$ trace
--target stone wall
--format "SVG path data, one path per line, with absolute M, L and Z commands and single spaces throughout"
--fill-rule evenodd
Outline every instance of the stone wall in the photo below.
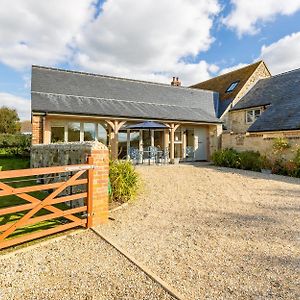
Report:
M 261 62 L 255 71 L 251 76 L 243 87 L 238 94 L 234 100 L 232 104 L 234 105 L 257 83 L 258 80 L 265 78 L 269 78 L 271 75 L 265 64 L 262 62 Z
M 208 136 L 209 142 L 209 155 L 208 160 L 210 160 L 212 154 L 216 151 L 220 149 L 221 145 L 222 126 L 222 124 L 218 125 L 212 126 L 209 126 L 208 134 L 210 135 Z
M 108 215 L 108 188 L 109 166 L 109 152 L 106 146 L 98 142 L 86 142 L 84 143 L 72 143 L 50 144 L 43 144 L 33 145 L 31 151 L 31 167 L 34 168 L 70 165 L 83 164 L 87 164 L 88 158 L 94 167 L 93 171 L 92 182 L 89 182 L 89 192 L 92 197 L 91 210 L 93 214 L 88 226 L 90 227 L 107 221 Z M 50 175 L 55 178 L 44 177 L 40 177 L 39 180 L 44 183 L 60 181 L 64 181 L 67 175 L 67 172 L 56 176 Z M 72 194 L 72 192 L 77 192 L 73 189 L 78 189 L 82 192 L 86 191 L 87 186 L 83 186 L 69 187 L 59 196 Z M 83 198 L 78 200 L 71 201 L 67 204 L 72 207 L 82 206 L 85 201 Z
M 270 77 L 271 75 L 265 64 L 261 62 L 255 71 L 250 77 L 239 92 L 230 106 L 223 115 L 221 119 L 224 123 L 228 131 L 241 132 L 246 132 L 246 130 L 249 126 L 251 124 L 246 124 L 245 121 L 244 115 L 244 111 L 239 114 L 236 114 L 236 112 L 230 112 L 229 110 L 236 105 L 243 96 L 261 79 Z M 236 122 L 238 117 L 239 121 L 240 122 Z
M 229 125 L 230 131 L 234 132 L 235 133 L 245 133 L 252 124 L 253 123 L 246 123 L 246 111 L 248 110 L 240 110 L 236 111 L 230 111 L 228 115 L 229 115 Z M 252 109 L 260 109 L 263 111 L 266 109 L 263 107 L 256 107 Z
M 45 167 L 67 165 L 82 164 L 87 162 L 87 158 L 91 153 L 92 148 L 96 146 L 98 142 L 87 142 L 83 143 L 68 143 L 46 144 L 42 144 L 32 145 L 31 152 L 31 168 Z
M 283 138 L 287 139 L 291 147 L 285 151 L 283 155 L 284 159 L 288 160 L 292 159 L 295 155 L 296 150 L 300 148 L 300 130 L 296 131 L 285 132 L 263 133 L 256 134 L 234 133 L 222 133 L 222 149 L 228 148 L 232 148 L 239 152 L 244 151 L 257 151 L 266 156 L 270 158 L 274 157 L 272 146 L 273 147 L 274 139 L 279 138 Z

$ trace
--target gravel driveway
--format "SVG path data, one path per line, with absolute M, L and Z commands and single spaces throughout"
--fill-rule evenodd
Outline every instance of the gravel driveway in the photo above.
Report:
M 7 300 L 72 300 L 129 300 L 134 299 L 157 300 L 172 300 L 173 298 L 163 290 L 163 288 L 154 282 L 139 269 L 131 263 L 122 255 L 91 231 L 86 231 L 43 245 L 16 254 L 0 256 L 0 300 Z
M 145 265 L 188 299 L 300 299 L 300 238 L 299 234 L 300 194 L 300 180 L 245 171 L 237 171 L 197 165 L 176 165 L 178 166 L 148 167 L 137 168 L 144 181 L 143 192 L 136 202 L 111 214 L 115 220 L 96 228 L 116 244 L 122 247 L 136 259 Z M 0 256 L 0 299 L 44 299 L 75 299 L 124 300 L 131 299 L 144 300 L 173 299 L 162 288 L 113 248 L 91 231 L 82 232 L 48 244 L 38 246 L 20 253 L 14 253 L 8 256 Z
M 102 232 L 118 245 L 122 247 L 189 299 L 300 299 L 300 237 L 299 233 L 300 223 L 300 180 L 273 175 L 266 175 L 258 173 L 195 165 L 176 165 L 178 166 L 148 167 L 139 167 L 138 170 L 144 181 L 144 191 L 137 201 L 127 207 L 112 214 L 116 221 L 110 221 L 108 225 L 98 227 L 98 231 Z

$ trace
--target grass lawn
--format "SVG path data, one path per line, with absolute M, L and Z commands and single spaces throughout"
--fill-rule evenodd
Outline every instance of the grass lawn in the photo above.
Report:
M 0 158 L 0 168 L 2 165 L 2 171 L 9 170 L 24 169 L 29 168 L 30 164 L 30 159 L 26 157 L 25 158 L 13 157 L 7 157 L 1 158 L 1 155 Z
M 17 229 L 9 238 L 18 236 L 32 232 L 38 231 L 51 228 L 62 223 L 63 218 L 48 220 Z M 0 157 L 0 166 L 2 166 L 2 171 L 9 170 L 24 169 L 29 168 L 30 164 L 29 158 L 19 158 L 15 157 L 3 158 Z M 36 177 L 25 177 L 23 178 L 14 178 L 1 181 L 7 183 L 13 187 L 22 187 L 27 186 L 36 185 Z M 9 196 L 4 196 L 0 197 L 0 209 L 23 204 L 27 204 L 30 203 L 14 195 Z M 21 218 L 27 211 L 19 212 L 0 216 L 0 225 L 4 225 L 8 223 L 13 222 Z M 41 200 L 45 198 L 49 194 L 46 192 L 41 191 L 37 192 L 29 192 L 30 195 L 37 198 Z M 38 212 L 34 217 L 44 215 L 49 213 L 47 210 L 43 209 Z M 54 205 L 58 208 L 62 209 L 66 209 L 68 207 L 63 203 Z M 11 183 L 14 181 L 26 180 L 30 180 L 31 181 Z

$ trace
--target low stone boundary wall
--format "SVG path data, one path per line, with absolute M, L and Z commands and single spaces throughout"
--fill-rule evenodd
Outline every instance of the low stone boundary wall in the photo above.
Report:
M 273 157 L 273 149 L 272 149 L 275 138 L 285 138 L 289 142 L 290 148 L 286 150 L 283 154 L 283 158 L 287 160 L 293 159 L 295 155 L 296 150 L 300 148 L 300 130 L 298 131 L 283 133 L 259 133 L 255 134 L 235 133 L 226 133 L 226 132 L 222 134 L 222 149 L 229 148 L 234 149 L 239 152 L 244 151 L 257 151 L 264 155 L 268 157 Z
M 89 163 L 95 166 L 93 173 L 93 185 L 89 187 L 89 191 L 93 196 L 92 207 L 93 205 L 93 211 L 97 211 L 93 218 L 95 224 L 104 223 L 108 217 L 108 189 L 109 167 L 109 151 L 106 146 L 98 142 L 87 142 L 83 143 L 72 143 L 50 144 L 41 144 L 33 145 L 31 149 L 31 168 L 36 168 L 58 166 L 84 164 Z M 79 186 L 77 187 L 68 187 L 59 195 L 71 195 L 74 191 L 75 188 L 87 191 L 85 186 Z M 55 180 L 62 181 L 61 178 L 54 179 L 52 178 L 43 177 L 39 178 L 45 183 L 55 182 Z M 70 202 L 70 206 L 75 207 L 83 205 L 83 198 L 75 201 Z

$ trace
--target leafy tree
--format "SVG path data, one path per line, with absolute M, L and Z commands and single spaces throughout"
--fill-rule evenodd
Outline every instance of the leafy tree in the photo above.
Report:
M 16 110 L 15 109 L 11 109 L 7 107 L 4 106 L 0 108 L 0 133 L 10 134 L 14 134 L 20 131 L 20 128 L 19 117 Z

